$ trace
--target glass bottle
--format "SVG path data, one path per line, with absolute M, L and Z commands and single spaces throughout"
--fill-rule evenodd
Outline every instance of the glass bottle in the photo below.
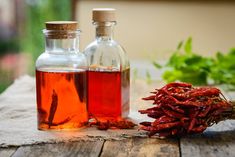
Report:
M 88 45 L 84 52 L 87 58 L 88 62 L 88 112 L 90 116 L 99 121 L 116 120 L 127 117 L 129 113 L 130 81 L 130 67 L 128 58 L 124 50 L 117 42 L 113 40 L 113 30 L 116 23 L 115 14 L 115 9 L 110 9 L 106 8 L 104 9 L 93 9 L 93 23 L 96 28 L 96 36 L 95 41 Z
M 52 21 L 50 22 L 46 22 L 46 29 L 42 30 L 45 36 L 46 43 L 45 44 L 45 52 L 41 54 L 38 58 L 36 62 L 36 83 L 37 101 L 38 123 L 38 129 L 42 130 L 59 129 L 68 129 L 79 128 L 83 126 L 88 120 L 87 107 L 87 82 L 86 84 L 87 76 L 87 62 L 84 54 L 80 53 L 78 45 L 79 43 L 79 36 L 80 32 L 77 28 L 77 22 L 69 21 Z

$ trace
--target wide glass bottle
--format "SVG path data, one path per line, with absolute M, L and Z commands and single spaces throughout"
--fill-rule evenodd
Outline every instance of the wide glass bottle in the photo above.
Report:
M 88 121 L 87 106 L 87 72 L 86 74 L 87 66 L 86 56 L 79 52 L 78 46 L 79 42 L 79 35 L 80 31 L 77 28 L 77 22 L 69 21 L 53 21 L 51 22 L 46 22 L 46 29 L 42 30 L 45 36 L 46 44 L 45 52 L 41 54 L 38 58 L 36 62 L 36 83 L 37 101 L 38 123 L 38 129 L 42 130 L 59 129 L 68 129 L 79 128 L 83 126 Z
M 130 81 L 130 67 L 128 58 L 124 50 L 117 42 L 113 40 L 113 30 L 116 23 L 115 14 L 115 9 L 106 9 L 93 9 L 93 23 L 96 28 L 96 36 L 95 41 L 88 45 L 84 52 L 87 58 L 88 62 L 88 112 L 90 116 L 99 121 L 116 120 L 127 117 L 129 113 Z

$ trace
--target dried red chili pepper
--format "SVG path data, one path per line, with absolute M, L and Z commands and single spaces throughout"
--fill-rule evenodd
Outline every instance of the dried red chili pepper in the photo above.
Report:
M 154 91 L 151 96 L 142 99 L 145 100 L 152 100 L 154 107 L 144 110 L 138 111 L 142 114 L 146 114 L 150 117 L 156 119 L 152 122 L 141 122 L 141 129 L 149 132 L 149 136 L 157 135 L 166 137 L 171 136 L 182 136 L 188 134 L 202 133 L 207 127 L 230 117 L 234 117 L 235 107 L 230 102 L 226 100 L 219 89 L 212 87 L 204 87 L 194 88 L 191 84 L 185 83 L 177 83 L 173 82 L 175 83 L 170 83 L 161 88 Z
M 106 130 L 111 128 L 124 129 L 131 129 L 135 127 L 136 125 L 136 124 L 126 119 L 120 119 L 118 120 L 110 120 L 102 122 L 97 120 L 95 122 L 91 122 L 90 121 L 89 126 L 93 126 L 93 125 L 97 127 L 97 129 L 102 130 Z
M 174 106 L 170 104 L 165 104 L 165 106 L 171 108 L 171 109 L 176 111 L 180 113 L 184 113 L 185 111 L 184 110 L 179 108 L 178 106 Z
M 64 124 L 70 121 L 71 119 L 71 117 L 69 117 L 60 122 L 56 123 L 55 122 L 51 123 L 50 123 L 46 121 L 42 122 L 45 124 L 47 124 L 51 127 L 52 126 L 56 126 Z
M 53 121 L 55 113 L 57 109 L 58 103 L 58 97 L 56 92 L 55 91 L 54 89 L 52 95 L 52 100 L 51 104 L 50 109 L 48 120 L 48 125 L 49 129 L 53 124 Z
M 154 122 L 150 124 L 153 126 L 157 126 L 159 124 L 172 122 L 176 121 L 176 119 L 171 117 L 165 116 L 166 115 L 162 116 L 154 121 Z

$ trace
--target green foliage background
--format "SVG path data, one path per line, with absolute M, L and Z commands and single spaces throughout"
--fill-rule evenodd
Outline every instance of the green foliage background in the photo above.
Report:
M 32 59 L 28 69 L 30 74 L 34 75 L 35 70 L 34 68 L 35 62 L 37 58 L 44 50 L 44 36 L 42 31 L 45 27 L 45 21 L 60 21 L 71 20 L 71 0 L 25 0 L 26 5 L 25 9 L 25 22 L 22 29 L 23 32 L 19 32 L 19 36 L 13 39 L 6 42 L 0 42 L 0 49 L 1 55 L 11 52 L 20 52 L 29 53 L 32 57 Z M 13 71 L 7 71 L 4 69 L 0 69 L 0 76 L 5 76 L 0 78 L 0 93 L 4 91 L 13 81 L 15 79 L 13 76 Z
M 25 52 L 30 53 L 32 56 L 33 61 L 32 64 L 34 64 L 34 63 L 37 58 L 44 50 L 44 36 L 42 32 L 42 31 L 45 27 L 45 22 L 48 21 L 62 21 L 71 20 L 71 0 L 41 0 L 37 1 L 32 1 L 32 3 L 27 2 L 26 12 L 26 16 L 25 31 L 23 35 L 20 46 L 22 51 Z M 34 71 L 34 68 L 31 68 L 31 71 Z M 31 66 L 29 67 L 33 67 L 35 66 Z
M 235 48 L 232 48 L 226 53 L 217 52 L 215 56 L 208 57 L 202 56 L 192 51 L 192 38 L 190 37 L 184 42 L 180 42 L 170 58 L 165 65 L 161 65 L 154 61 L 153 64 L 156 68 L 163 68 L 165 69 L 162 77 L 167 83 L 177 81 L 192 83 L 194 85 L 218 85 L 227 90 L 235 90 L 235 52 Z

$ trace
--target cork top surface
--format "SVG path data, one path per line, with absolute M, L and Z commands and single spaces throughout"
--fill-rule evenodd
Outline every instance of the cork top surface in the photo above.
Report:
M 44 23 L 46 24 L 46 29 L 49 30 L 70 30 L 74 31 L 77 30 L 78 26 L 78 23 L 75 21 L 49 21 Z
M 92 17 L 93 21 L 101 22 L 116 21 L 115 12 L 117 11 L 113 8 L 94 8 L 92 11 Z

